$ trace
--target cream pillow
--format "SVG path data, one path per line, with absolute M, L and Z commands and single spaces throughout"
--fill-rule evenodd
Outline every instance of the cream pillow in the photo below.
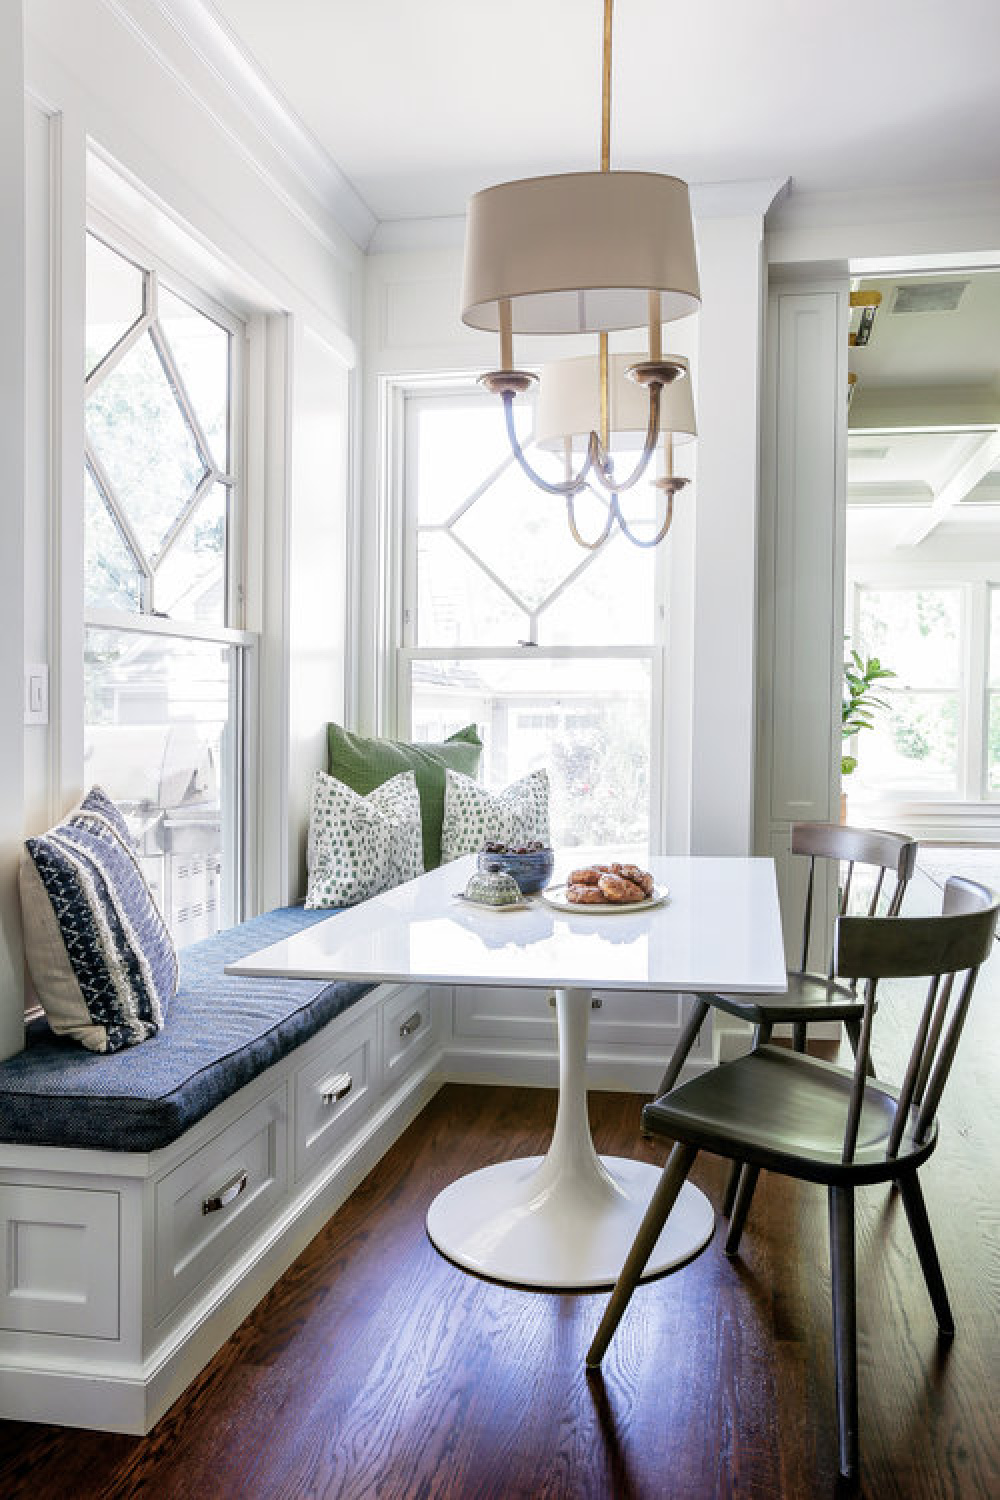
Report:
M 350 906 L 420 875 L 423 870 L 420 803 L 414 772 L 399 773 L 363 797 L 332 776 L 318 770 L 314 777 L 307 853 L 308 879 L 306 907 L 313 909 Z
M 445 807 L 442 831 L 442 862 L 453 860 L 464 854 L 480 850 L 486 842 L 523 844 L 536 839 L 549 845 L 549 779 L 545 769 L 532 772 L 500 791 L 490 791 L 472 778 L 448 769 L 446 774 Z

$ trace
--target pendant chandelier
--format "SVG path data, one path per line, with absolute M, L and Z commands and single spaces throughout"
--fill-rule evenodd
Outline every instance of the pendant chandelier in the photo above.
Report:
M 701 303 L 687 184 L 673 176 L 610 169 L 612 0 L 605 0 L 604 13 L 600 170 L 524 179 L 489 187 L 470 198 L 467 221 L 461 318 L 469 327 L 500 332 L 500 369 L 481 375 L 479 383 L 502 399 L 511 451 L 528 478 L 543 491 L 565 498 L 570 529 L 581 546 L 599 548 L 617 523 L 637 546 L 653 546 L 663 539 L 671 524 L 674 494 L 688 481 L 672 475 L 672 433 L 695 435 L 689 387 L 683 409 L 670 400 L 673 381 L 687 382 L 687 361 L 662 353 L 662 323 L 690 315 Z M 530 389 L 539 377 L 513 366 L 513 333 L 524 334 L 599 334 L 598 359 L 561 361 L 544 369 L 542 380 L 561 387 L 566 399 L 553 398 L 560 420 L 545 423 L 545 442 L 561 442 L 567 455 L 567 475 L 561 482 L 549 481 L 533 469 L 516 438 L 513 397 Z M 644 439 L 640 456 L 626 477 L 616 475 L 611 446 L 614 369 L 608 346 L 608 333 L 648 326 L 648 358 L 631 362 L 619 360 L 640 399 Z M 667 435 L 667 473 L 656 482 L 666 497 L 666 515 L 652 539 L 640 539 L 624 520 L 618 496 L 636 486 L 650 466 L 661 430 Z M 576 526 L 575 497 L 595 482 L 607 495 L 607 520 L 598 538 L 586 542 Z M 579 402 L 581 365 L 589 366 L 592 398 Z M 584 436 L 584 455 L 574 471 L 573 437 Z M 596 406 L 597 425 L 581 414 Z

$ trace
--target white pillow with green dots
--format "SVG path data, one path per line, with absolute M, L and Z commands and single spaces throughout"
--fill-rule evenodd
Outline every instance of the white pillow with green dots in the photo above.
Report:
M 532 772 L 500 791 L 491 791 L 469 776 L 448 769 L 446 773 L 445 806 L 442 830 L 442 863 L 482 849 L 485 843 L 495 841 L 511 844 L 525 844 L 535 840 L 549 846 L 549 777 L 544 769 Z
M 412 771 L 396 775 L 364 797 L 322 770 L 314 775 L 307 854 L 308 886 L 305 907 L 311 909 L 351 906 L 423 873 L 421 814 L 415 776 Z

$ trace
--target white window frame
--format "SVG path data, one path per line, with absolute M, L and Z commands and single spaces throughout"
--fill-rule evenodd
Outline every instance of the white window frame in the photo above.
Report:
M 243 316 L 202 289 L 155 250 L 128 232 L 97 208 L 88 209 L 85 230 L 150 275 L 153 295 L 139 318 L 85 379 L 84 400 L 94 372 L 107 372 L 144 336 L 157 312 L 156 290 L 160 283 L 230 332 L 230 392 L 232 425 L 229 470 L 224 477 L 230 492 L 227 514 L 225 625 L 216 626 L 202 622 L 177 620 L 148 612 L 152 604 L 144 581 L 141 611 L 83 607 L 83 636 L 91 629 L 139 633 L 147 636 L 207 642 L 237 648 L 238 668 L 231 683 L 230 714 L 237 733 L 235 760 L 236 785 L 228 790 L 233 816 L 223 820 L 231 835 L 224 851 L 228 874 L 222 926 L 232 925 L 254 908 L 254 875 L 251 858 L 256 832 L 254 810 L 244 793 L 256 780 L 260 642 L 258 633 L 246 628 L 249 519 L 245 376 L 245 353 L 250 330 Z
M 651 854 L 664 852 L 666 837 L 666 769 L 664 764 L 668 613 L 665 603 L 669 575 L 667 547 L 654 549 L 654 641 L 633 645 L 544 646 L 536 644 L 537 618 L 530 613 L 527 644 L 473 647 L 417 647 L 417 559 L 416 494 L 412 425 L 417 406 L 469 395 L 475 391 L 473 375 L 408 376 L 385 383 L 386 436 L 385 473 L 388 477 L 390 534 L 396 538 L 395 546 L 383 552 L 383 562 L 390 585 L 388 605 L 388 638 L 393 642 L 388 665 L 388 731 L 403 739 L 410 737 L 413 663 L 428 660 L 489 661 L 629 660 L 650 662 L 650 776 L 649 838 Z M 579 569 L 559 587 L 558 593 L 579 575 Z M 581 554 L 582 563 L 593 554 Z
M 960 600 L 960 672 L 956 689 L 959 699 L 956 791 L 947 795 L 936 788 L 886 786 L 878 788 L 878 801 L 916 803 L 1000 803 L 1000 789 L 990 791 L 988 759 L 988 720 L 991 685 L 989 650 L 991 593 L 1000 590 L 1000 581 L 959 579 L 944 574 L 909 580 L 885 576 L 874 570 L 854 580 L 851 616 L 854 642 L 860 638 L 861 596 L 863 592 L 913 592 L 938 589 L 958 592 Z M 1000 694 L 1000 671 L 994 670 L 992 691 Z M 951 691 L 951 689 L 909 689 L 911 693 Z

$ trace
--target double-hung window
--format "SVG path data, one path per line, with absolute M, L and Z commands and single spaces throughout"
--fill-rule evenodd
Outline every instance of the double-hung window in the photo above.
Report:
M 546 767 L 551 779 L 551 835 L 559 847 L 610 844 L 623 850 L 658 846 L 661 811 L 662 636 L 665 611 L 660 606 L 665 548 L 639 549 L 617 531 L 599 551 L 584 551 L 570 536 L 564 500 L 539 491 L 521 473 L 512 457 L 497 403 L 468 386 L 449 389 L 408 389 L 404 396 L 403 530 L 401 644 L 397 659 L 397 726 L 416 740 L 435 740 L 470 722 L 477 723 L 485 745 L 483 776 L 488 785 L 502 786 L 536 768 Z M 630 496 L 629 516 L 638 533 L 655 531 L 657 494 L 651 489 Z M 588 492 L 577 505 L 581 534 L 597 535 L 606 514 L 602 497 Z M 561 477 L 561 459 L 529 447 L 532 462 L 555 479 Z M 531 407 L 518 410 L 522 441 L 530 440 Z
M 856 587 L 853 637 L 862 652 L 874 654 L 897 675 L 878 684 L 879 695 L 888 703 L 887 711 L 876 713 L 874 730 L 866 730 L 859 744 L 859 782 L 871 794 L 900 800 L 982 802 L 1000 796 L 1000 586 L 986 581 L 959 581 L 903 586 L 869 581 Z
M 241 325 L 235 317 L 145 255 L 88 232 L 87 264 L 84 526 L 85 782 L 102 786 L 122 806 L 138 844 L 144 870 L 178 943 L 209 935 L 241 916 L 245 686 L 253 640 L 242 626 L 241 538 L 242 534 L 239 411 Z

